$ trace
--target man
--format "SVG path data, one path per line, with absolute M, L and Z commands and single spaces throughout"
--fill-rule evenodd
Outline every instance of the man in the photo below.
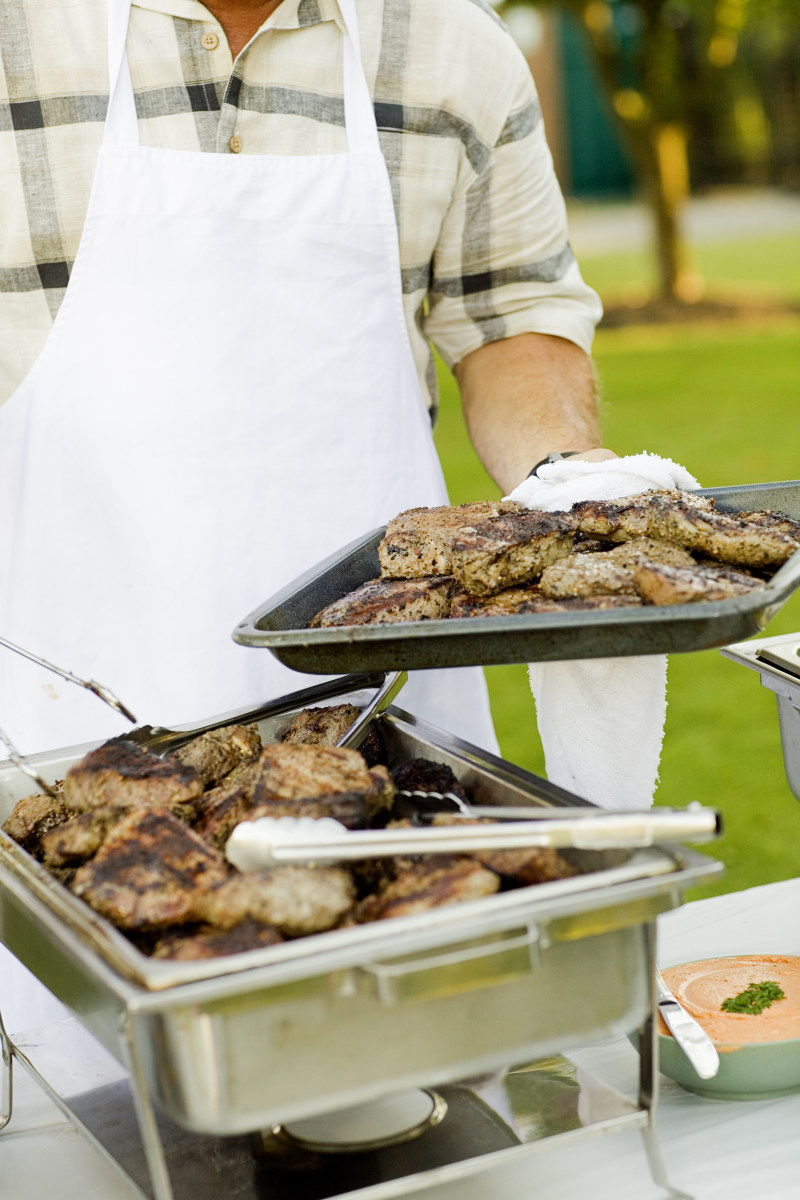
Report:
M 432 344 L 456 370 L 471 438 L 490 475 L 508 492 L 547 452 L 570 449 L 601 458 L 589 348 L 600 305 L 574 264 L 530 72 L 496 16 L 481 0 L 172 0 L 91 0 L 55 7 L 38 0 L 5 0 L 0 38 L 3 65 L 0 286 L 0 627 L 10 640 L 113 689 L 141 720 L 188 723 L 304 684 L 266 656 L 232 644 L 230 630 L 255 605 L 336 548 L 409 506 L 447 502 L 430 432 L 436 402 Z M 24 660 L 7 654 L 0 683 L 0 708 L 9 733 L 26 752 L 123 732 L 123 720 Z M 462 677 L 421 677 L 404 694 L 404 702 L 481 742 L 490 738 L 484 697 L 470 717 Z

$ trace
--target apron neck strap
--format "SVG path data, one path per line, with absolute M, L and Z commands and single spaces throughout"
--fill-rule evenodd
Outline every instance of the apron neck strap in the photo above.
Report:
M 346 32 L 343 49 L 344 115 L 350 153 L 380 152 L 380 148 L 373 104 L 369 91 L 361 58 L 359 30 L 355 0 L 337 0 Z M 109 99 L 104 135 L 105 141 L 139 145 L 139 136 L 134 95 L 126 53 L 126 41 L 132 0 L 108 0 L 108 43 Z

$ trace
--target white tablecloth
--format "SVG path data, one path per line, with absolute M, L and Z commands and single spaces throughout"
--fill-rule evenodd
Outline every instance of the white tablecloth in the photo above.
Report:
M 760 1102 L 715 1101 L 692 1095 L 662 1076 L 656 1124 L 670 1182 L 698 1200 L 796 1200 L 800 1195 L 800 1094 Z M 502 1165 L 472 1177 L 412 1193 L 427 1200 L 644 1200 L 665 1195 L 652 1181 L 638 1130 L 627 1129 L 557 1147 L 550 1145 L 520 1163 Z M 14 1116 L 0 1138 L 0 1197 L 4 1200 L 133 1200 L 134 1190 L 72 1126 L 23 1069 L 16 1068 L 14 1085 Z M 663 965 L 706 956 L 753 952 L 800 954 L 800 878 L 687 905 L 659 919 L 660 960 Z M 580 1066 L 625 1092 L 637 1057 L 626 1040 L 617 1040 L 584 1049 L 571 1056 Z

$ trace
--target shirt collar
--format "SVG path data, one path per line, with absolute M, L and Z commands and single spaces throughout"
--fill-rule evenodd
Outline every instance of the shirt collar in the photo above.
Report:
M 267 23 L 271 28 L 282 29 L 290 29 L 313 25 L 332 20 L 342 26 L 343 24 L 336 0 L 284 0 L 268 19 Z M 135 0 L 135 6 L 173 16 L 191 20 L 206 21 L 213 18 L 210 12 L 199 0 Z

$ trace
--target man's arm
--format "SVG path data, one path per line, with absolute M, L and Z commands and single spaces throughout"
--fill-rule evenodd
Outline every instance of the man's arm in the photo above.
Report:
M 534 465 L 552 451 L 578 450 L 582 459 L 598 461 L 615 457 L 612 451 L 601 448 L 595 375 L 590 357 L 573 342 L 551 335 L 528 333 L 487 344 L 467 355 L 454 370 L 460 388 L 468 432 L 483 465 L 506 495 L 526 477 Z

